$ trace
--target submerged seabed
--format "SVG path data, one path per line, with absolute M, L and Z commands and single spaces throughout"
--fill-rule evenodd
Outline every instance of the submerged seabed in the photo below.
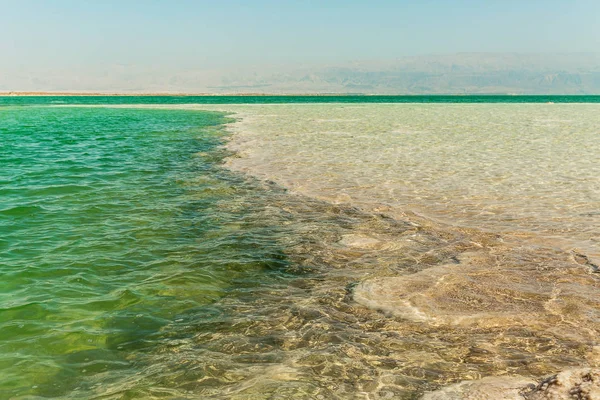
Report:
M 567 366 L 598 366 L 599 354 L 600 305 L 597 300 L 599 286 L 600 192 L 597 131 L 600 121 L 598 105 L 511 104 L 457 105 L 339 105 L 241 106 L 227 108 L 242 116 L 229 147 L 239 155 L 228 162 L 231 168 L 279 183 L 297 193 L 345 207 L 356 207 L 373 218 L 388 218 L 403 229 L 375 226 L 343 232 L 330 251 L 341 258 L 328 260 L 328 266 L 347 271 L 358 265 L 364 275 L 348 279 L 352 300 L 372 310 L 382 311 L 390 319 L 372 318 L 387 325 L 379 333 L 396 334 L 430 348 L 397 352 L 389 342 L 381 346 L 386 357 L 420 367 L 421 383 L 410 386 L 399 371 L 407 371 L 395 363 L 392 372 L 377 371 L 377 385 L 404 382 L 390 392 L 408 398 L 431 385 L 491 375 L 539 376 Z M 347 258 L 344 252 L 355 252 L 357 259 Z
M 179 249 L 165 258 L 166 246 L 142 267 L 143 285 L 135 284 L 136 270 L 126 291 L 106 294 L 110 313 L 93 321 L 102 342 L 74 325 L 60 356 L 46 355 L 30 374 L 43 377 L 44 364 L 51 373 L 26 391 L 12 387 L 14 395 L 65 398 L 221 398 L 256 399 L 279 398 L 417 398 L 424 392 L 452 382 L 495 375 L 542 376 L 568 367 L 600 364 L 598 277 L 593 259 L 597 225 L 589 223 L 598 207 L 597 166 L 593 162 L 598 105 L 571 105 L 545 109 L 545 105 L 422 105 L 327 105 L 220 106 L 214 109 L 235 112 L 241 121 L 231 127 L 230 149 L 236 151 L 225 166 L 261 179 L 231 174 L 219 165 L 224 154 L 212 146 L 198 147 L 196 167 L 177 180 L 179 206 L 172 211 L 186 235 L 165 237 Z M 564 177 L 546 184 L 530 185 L 544 171 L 553 179 L 555 167 L 564 167 Z M 23 319 L 32 318 L 30 335 L 38 334 L 36 317 L 18 308 L 11 312 Z M 15 349 L 32 344 L 9 342 Z M 32 354 L 19 360 L 22 365 L 36 356 Z M 7 321 L 17 333 L 17 319 Z M 557 193 L 552 207 L 547 194 Z M 530 166 L 546 161 L 538 170 Z M 86 277 L 74 271 L 73 279 Z M 35 343 L 34 336 L 21 338 Z M 539 187 L 548 190 L 536 196 Z

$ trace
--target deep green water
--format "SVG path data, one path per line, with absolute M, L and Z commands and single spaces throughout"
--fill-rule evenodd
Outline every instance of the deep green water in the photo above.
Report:
M 272 96 L 267 95 L 263 96 L 38 96 L 30 97 L 8 96 L 0 97 L 0 106 L 7 105 L 39 105 L 62 104 L 86 104 L 90 105 L 99 104 L 251 104 L 304 103 L 546 103 L 550 102 L 559 103 L 600 103 L 600 95 L 463 95 L 418 95 L 410 96 L 402 95 L 398 96 L 376 95 L 338 95 L 316 96 Z
M 22 396 L 89 398 L 101 385 L 125 396 L 146 398 L 161 379 L 145 380 L 149 368 L 157 366 L 153 355 L 162 347 L 190 334 L 190 321 L 195 321 L 194 334 L 220 314 L 209 307 L 221 297 L 268 282 L 276 286 L 286 262 L 269 236 L 277 230 L 250 222 L 247 197 L 258 190 L 218 167 L 224 152 L 217 147 L 222 141 L 224 116 L 208 112 L 30 107 L 9 107 L 0 112 L 0 398 L 31 398 Z M 161 365 L 163 380 L 174 372 Z M 261 207 L 255 200 L 252 207 Z

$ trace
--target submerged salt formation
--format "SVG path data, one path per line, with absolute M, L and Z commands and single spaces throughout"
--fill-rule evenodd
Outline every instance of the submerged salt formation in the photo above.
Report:
M 564 371 L 545 379 L 531 391 L 524 394 L 524 397 L 528 400 L 569 400 L 573 399 L 582 400 L 593 400 L 600 399 L 600 369 L 583 368 Z
M 474 381 L 466 381 L 451 385 L 436 391 L 425 394 L 421 400 L 593 400 L 600 399 L 600 369 L 580 368 L 582 369 L 570 369 L 548 377 L 537 383 L 525 377 L 489 377 Z
M 360 283 L 354 291 L 354 299 L 359 303 L 405 319 L 435 325 L 445 325 L 458 327 L 527 327 L 531 329 L 549 331 L 557 335 L 587 341 L 594 341 L 600 331 L 600 313 L 596 297 L 600 290 L 600 279 L 565 254 L 548 250 L 521 250 L 517 255 L 509 245 L 491 243 L 477 251 L 470 251 L 458 254 L 457 263 L 437 265 L 409 275 L 368 279 Z
M 400 332 L 429 332 L 416 340 L 434 340 L 435 335 L 452 348 L 458 363 L 483 362 L 472 370 L 475 377 L 503 373 L 523 375 L 515 381 L 502 383 L 489 377 L 486 386 L 502 392 L 505 383 L 511 388 L 512 398 L 535 378 L 562 367 L 599 364 L 592 355 L 600 333 L 600 308 L 597 301 L 600 278 L 597 274 L 599 235 L 596 210 L 600 206 L 599 165 L 580 149 L 600 150 L 594 134 L 600 109 L 599 105 L 370 105 L 238 106 L 229 108 L 242 116 L 229 147 L 238 154 L 227 163 L 231 168 L 278 183 L 295 192 L 338 204 L 357 206 L 366 212 L 381 213 L 417 227 L 411 235 L 389 236 L 377 231 L 347 234 L 337 243 L 346 249 L 374 254 L 375 262 L 352 290 L 352 299 L 361 305 L 385 313 Z M 394 249 L 405 255 L 425 241 L 421 234 L 440 238 L 436 245 L 431 243 L 414 260 L 414 266 L 397 267 L 385 255 Z M 551 354 L 562 354 L 561 362 L 539 363 Z M 449 371 L 445 378 L 453 380 Z
M 228 146 L 239 154 L 227 163 L 232 168 L 275 181 L 296 192 L 338 203 L 350 203 L 370 210 L 385 204 L 396 216 L 408 211 L 414 211 L 443 222 L 494 232 L 515 233 L 543 246 L 575 247 L 596 261 L 600 260 L 598 210 L 600 206 L 600 165 L 592 155 L 600 153 L 596 127 L 600 124 L 600 105 L 596 104 L 459 104 L 352 104 L 226 106 L 241 116 L 240 122 L 231 128 L 236 132 Z
M 600 311 L 595 300 L 600 283 L 595 259 L 600 253 L 596 245 L 600 238 L 594 210 L 600 206 L 599 165 L 580 153 L 582 146 L 589 149 L 598 147 L 594 134 L 600 106 L 594 104 L 580 105 L 415 105 L 353 105 L 314 105 L 226 106 L 242 114 L 229 147 L 239 153 L 228 162 L 232 168 L 275 181 L 295 191 L 336 203 L 357 205 L 368 211 L 382 211 L 396 218 L 407 218 L 407 211 L 418 211 L 445 221 L 476 228 L 462 233 L 472 236 L 470 248 L 457 249 L 457 256 L 451 264 L 438 264 L 412 275 L 399 274 L 363 280 L 354 290 L 354 299 L 361 304 L 408 320 L 436 325 L 490 327 L 527 327 L 583 340 L 592 340 L 600 330 Z M 382 247 L 377 239 L 348 237 L 339 243 L 351 247 Z M 427 228 L 435 230 L 451 229 L 430 222 Z M 490 240 L 481 230 L 504 235 Z
M 474 381 L 466 381 L 451 385 L 434 392 L 428 393 L 423 396 L 421 400 L 524 400 L 523 393 L 524 389 L 530 389 L 535 386 L 534 380 L 522 377 L 487 377 L 480 380 Z

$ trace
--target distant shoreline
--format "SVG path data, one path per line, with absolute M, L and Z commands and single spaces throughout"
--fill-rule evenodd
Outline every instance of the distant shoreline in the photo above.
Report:
M 323 94 L 275 94 L 253 93 L 213 94 L 215 93 L 172 93 L 166 92 L 146 93 L 126 92 L 122 93 L 118 92 L 44 92 L 24 92 L 15 91 L 11 92 L 0 92 L 0 96 L 5 97 L 20 97 L 49 96 L 103 96 L 110 97 L 125 96 L 129 97 L 138 96 L 160 96 L 197 97 L 201 96 L 206 97 L 235 96 L 342 96 L 346 95 L 353 96 L 363 95 L 361 94 L 337 94 L 333 93 Z
M 0 93 L 0 97 L 47 97 L 51 96 L 56 97 L 155 97 L 159 96 L 164 97 L 288 97 L 292 96 L 313 97 L 394 97 L 452 96 L 459 97 L 482 96 L 491 96 L 538 97 L 558 97 L 562 96 L 577 97 L 582 97 L 599 96 L 600 94 L 529 94 L 521 93 L 517 94 L 513 93 L 456 93 L 390 94 L 341 93 L 180 93 L 158 92 L 149 93 L 139 92 L 65 92 L 21 91 L 5 91 Z
M 159 92 L 152 93 L 140 92 L 141 93 L 133 92 L 67 92 L 29 92 L 11 91 L 9 92 L 0 92 L 0 97 L 23 97 L 46 96 L 100 96 L 113 97 L 124 96 L 122 97 L 144 96 L 148 97 L 153 96 L 193 97 L 230 97 L 234 96 L 243 97 L 253 96 L 257 97 L 260 96 L 264 97 L 271 96 L 312 96 L 317 97 L 336 96 L 422 96 L 415 94 L 407 94 L 389 95 L 354 93 L 181 93 Z M 461 96 L 461 94 L 438 94 L 442 96 L 452 95 Z

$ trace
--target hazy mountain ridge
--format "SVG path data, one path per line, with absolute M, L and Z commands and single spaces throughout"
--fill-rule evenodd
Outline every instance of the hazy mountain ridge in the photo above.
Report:
M 144 68 L 120 65 L 101 68 L 91 71 L 3 71 L 0 67 L 0 91 L 38 90 L 51 91 L 91 91 L 221 93 L 345 93 L 384 94 L 502 93 L 527 94 L 600 94 L 600 53 L 550 54 L 478 53 L 457 54 L 407 57 L 394 60 L 377 62 L 357 62 L 323 66 L 272 66 L 248 68 L 233 70 L 212 70 L 192 69 L 169 71 L 163 68 Z
M 230 89 L 235 90 L 241 86 L 263 88 L 267 85 L 273 91 L 328 91 L 340 93 L 354 92 L 391 94 L 396 93 L 410 94 L 445 93 L 539 93 L 589 94 L 600 93 L 600 54 L 531 55 L 513 54 L 458 54 L 454 55 L 411 57 L 383 63 L 354 63 L 349 65 L 325 67 L 300 70 L 285 74 L 276 74 L 253 79 L 229 78 L 217 88 L 223 90 Z

